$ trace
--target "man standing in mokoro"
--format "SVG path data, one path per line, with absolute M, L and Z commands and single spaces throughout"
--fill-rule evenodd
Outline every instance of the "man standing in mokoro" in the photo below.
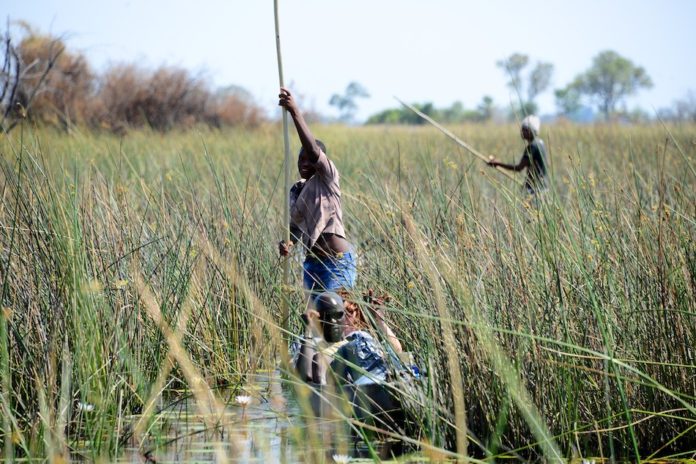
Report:
M 527 194 L 537 197 L 548 189 L 547 178 L 547 153 L 543 140 L 538 137 L 540 128 L 540 121 L 537 116 L 531 115 L 524 118 L 521 124 L 520 134 L 527 144 L 520 160 L 516 165 L 504 163 L 492 158 L 488 161 L 488 165 L 492 167 L 498 167 L 517 172 L 527 168 L 527 175 L 524 186 Z
M 298 156 L 297 166 L 301 178 L 290 190 L 290 242 L 281 241 L 278 246 L 280 255 L 284 257 L 289 256 L 294 245 L 301 239 L 304 247 L 305 255 L 303 281 L 305 289 L 315 294 L 342 288 L 350 289 L 354 287 L 357 275 L 356 262 L 352 245 L 347 241 L 344 227 L 338 169 L 326 154 L 326 148 L 322 142 L 314 138 L 293 96 L 287 88 L 280 88 L 279 105 L 285 108 L 293 119 L 302 147 Z

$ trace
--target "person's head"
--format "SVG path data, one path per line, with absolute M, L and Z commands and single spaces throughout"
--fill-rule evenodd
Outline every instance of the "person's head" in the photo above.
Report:
M 323 337 L 327 343 L 333 343 L 341 341 L 343 337 L 344 326 L 345 322 L 345 312 L 343 299 L 336 292 L 325 292 L 318 295 L 315 299 L 314 304 L 315 308 L 319 315 L 319 321 Z
M 533 115 L 529 115 L 523 119 L 520 130 L 520 134 L 523 139 L 527 141 L 532 141 L 538 136 L 540 128 L 540 120 L 537 116 Z
M 301 148 L 298 157 L 298 170 L 300 175 L 302 179 L 309 179 L 314 175 L 315 171 L 315 167 L 313 163 L 311 163 L 308 157 L 305 153 L 304 148 Z M 326 148 L 323 142 L 318 139 L 315 140 L 321 150 L 326 154 Z

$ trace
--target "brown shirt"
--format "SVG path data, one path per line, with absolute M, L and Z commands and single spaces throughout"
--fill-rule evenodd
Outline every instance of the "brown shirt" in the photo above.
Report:
M 332 233 L 345 238 L 345 233 L 342 216 L 341 195 L 339 183 L 339 173 L 335 166 L 322 151 L 315 165 L 316 169 L 315 174 L 305 182 L 298 197 L 294 201 L 291 197 L 291 222 L 303 233 L 303 242 L 307 250 L 311 249 L 322 233 Z

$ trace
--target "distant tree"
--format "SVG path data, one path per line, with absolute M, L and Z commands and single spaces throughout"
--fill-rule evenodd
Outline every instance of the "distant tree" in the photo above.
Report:
M 597 105 L 598 109 L 604 116 L 608 120 L 616 110 L 617 105 L 627 97 L 635 93 L 642 88 L 651 88 L 653 84 L 645 69 L 634 64 L 629 60 L 612 51 L 604 51 L 594 57 L 592 66 L 586 71 L 576 77 L 572 84 L 564 89 L 566 96 L 572 96 L 572 92 L 577 92 L 586 96 Z
M 685 96 L 674 101 L 671 106 L 659 109 L 657 113 L 659 118 L 666 121 L 683 122 L 696 122 L 696 93 L 689 91 Z
M 4 47 L 2 69 L 0 73 L 0 130 L 5 131 L 11 131 L 21 119 L 27 117 L 34 117 L 33 106 L 37 98 L 51 91 L 49 81 L 65 48 L 60 39 L 41 36 L 25 22 L 17 22 L 24 33 L 24 38 L 16 45 L 9 29 L 9 20 L 8 27 L 4 34 L 3 41 Z M 42 42 L 41 53 L 36 56 L 27 55 L 28 48 L 31 53 L 32 46 L 38 41 Z
M 421 112 L 441 123 L 454 124 L 468 122 L 483 122 L 491 119 L 496 109 L 492 97 L 486 96 L 476 109 L 466 109 L 462 103 L 458 101 L 454 102 L 450 107 L 438 109 L 430 102 L 420 104 L 416 103 L 412 105 Z M 408 108 L 398 108 L 396 109 L 388 109 L 369 117 L 365 124 L 398 124 L 421 125 L 427 122 Z
M 520 101 L 520 108 L 523 113 L 528 114 L 532 114 L 538 112 L 538 107 L 535 99 L 549 87 L 553 73 L 553 64 L 539 61 L 525 78 L 523 72 L 530 62 L 529 57 L 523 54 L 515 53 L 509 57 L 496 63 L 498 67 L 504 70 L 509 79 L 508 86 L 516 92 Z M 526 99 L 523 97 L 526 93 Z
M 477 111 L 480 117 L 480 121 L 486 122 L 492 119 L 495 111 L 495 107 L 494 102 L 492 97 L 486 95 L 482 99 L 477 108 Z
M 189 127 L 198 122 L 204 122 L 206 113 L 211 104 L 211 93 L 203 80 L 190 74 L 185 68 L 162 66 L 152 71 L 132 65 L 116 65 L 107 69 L 101 80 L 101 84 L 97 96 L 100 110 L 94 117 L 101 119 L 101 125 L 107 128 L 117 128 L 123 125 L 127 127 L 148 127 L 160 131 L 166 131 L 176 127 Z
M 508 86 L 517 92 L 521 94 L 522 80 L 522 70 L 529 64 L 529 57 L 526 55 L 515 53 L 509 57 L 496 63 L 498 67 L 502 68 L 509 77 Z
M 62 39 L 42 34 L 24 22 L 14 22 L 22 32 L 20 40 L 16 43 L 9 29 L 0 33 L 0 131 L 9 131 L 25 117 L 37 123 L 56 125 L 66 129 L 80 123 L 94 128 L 110 130 L 122 134 L 130 128 L 147 127 L 162 131 L 180 127 L 188 128 L 200 123 L 215 127 L 230 126 L 256 126 L 264 121 L 263 111 L 253 100 L 249 92 L 240 87 L 231 86 L 214 92 L 202 77 L 193 75 L 184 68 L 161 66 L 153 71 L 134 64 L 113 65 L 100 75 L 93 74 L 86 59 L 79 53 L 70 51 Z M 349 95 L 360 93 L 353 88 Z
M 330 98 L 329 105 L 337 107 L 340 113 L 340 119 L 346 122 L 351 122 L 357 110 L 356 98 L 366 98 L 370 96 L 367 90 L 360 84 L 354 81 L 347 86 L 343 95 L 335 94 Z
M 420 125 L 425 124 L 425 121 L 419 116 L 407 108 L 397 108 L 395 109 L 388 109 L 380 112 L 369 117 L 365 124 L 399 124 Z M 437 111 L 431 102 L 420 104 L 414 102 L 413 106 L 423 113 L 431 117 L 437 118 Z
M 674 109 L 675 115 L 677 120 L 681 121 L 685 121 L 696 122 L 696 94 L 690 90 L 686 96 L 674 102 Z
M 537 96 L 548 88 L 550 84 L 553 71 L 553 65 L 550 63 L 538 62 L 536 66 L 532 70 L 529 75 L 529 80 L 527 90 L 527 101 L 531 103 L 535 102 Z
M 397 109 L 391 108 L 393 109 L 387 109 L 375 114 L 367 118 L 366 124 L 397 124 L 402 123 L 403 114 L 403 110 Z
M 620 117 L 627 121 L 631 123 L 648 123 L 651 119 L 651 114 L 639 107 L 634 108 L 629 110 L 625 109 L 620 112 Z
M 31 91 L 40 85 L 44 88 L 36 93 L 30 105 L 29 115 L 33 120 L 55 125 L 67 130 L 74 124 L 85 121 L 88 106 L 93 95 L 95 83 L 95 76 L 83 54 L 69 51 L 63 40 L 28 29 L 28 33 L 19 44 L 18 51 L 24 63 L 30 64 L 38 70 L 51 69 L 46 75 L 42 84 L 43 72 L 26 75 L 20 88 L 20 99 L 29 100 Z
M 464 105 L 459 101 L 455 101 L 449 108 L 445 108 L 439 111 L 436 111 L 437 116 L 439 117 L 442 122 L 446 123 L 456 121 L 462 118 L 465 111 Z
M 563 88 L 554 91 L 556 105 L 559 113 L 564 116 L 570 116 L 576 113 L 581 109 L 582 105 L 581 99 L 582 95 L 576 82 L 574 82 Z
M 447 108 L 441 110 L 435 109 L 433 111 L 432 117 L 440 122 L 453 124 L 467 122 L 479 122 L 483 120 L 481 112 L 477 109 L 473 109 L 467 110 L 461 102 L 457 101 Z
M 209 124 L 217 127 L 226 126 L 238 126 L 255 127 L 262 123 L 265 119 L 261 109 L 256 103 L 251 93 L 245 88 L 235 85 L 231 85 L 217 90 L 211 98 L 207 108 L 206 120 Z
M 403 118 L 403 122 L 408 124 L 421 125 L 427 123 L 422 118 L 413 112 L 408 109 L 404 108 L 402 110 Z M 432 102 L 427 102 L 422 104 L 414 104 L 413 106 L 421 112 L 426 115 L 432 117 L 437 117 L 436 113 L 437 111 L 435 107 Z

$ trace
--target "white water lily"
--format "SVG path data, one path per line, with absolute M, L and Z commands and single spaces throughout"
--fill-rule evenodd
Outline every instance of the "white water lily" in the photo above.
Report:
M 84 411 L 86 412 L 93 411 L 95 406 L 92 404 L 91 404 L 84 402 L 78 402 L 77 407 L 79 411 Z
M 240 395 L 235 397 L 235 402 L 240 405 L 240 406 L 245 407 L 251 402 L 251 396 L 244 395 Z
M 339 464 L 346 464 L 350 462 L 351 461 L 351 457 L 347 455 L 343 455 L 337 454 L 332 456 L 334 463 Z

